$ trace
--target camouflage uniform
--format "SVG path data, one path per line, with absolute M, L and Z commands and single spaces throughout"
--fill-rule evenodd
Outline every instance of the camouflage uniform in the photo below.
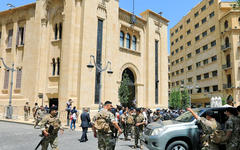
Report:
M 24 107 L 24 120 L 27 121 L 28 119 L 29 114 L 30 116 L 30 106 L 26 104 Z
M 63 129 L 61 125 L 61 121 L 56 117 L 51 115 L 52 114 L 49 114 L 47 115 L 42 119 L 40 123 L 40 127 L 42 131 L 46 130 L 50 125 L 53 126 L 53 130 L 51 134 L 43 140 L 41 144 L 42 144 L 42 150 L 47 150 L 48 148 L 49 143 L 50 143 L 52 150 L 58 150 L 58 133 L 59 129 Z
M 132 139 L 133 137 L 133 135 L 134 131 L 133 133 L 134 129 L 133 131 L 134 125 L 134 119 L 132 115 L 130 114 L 128 114 L 127 121 L 127 132 L 129 133 L 130 131 L 131 135 Z
M 113 132 L 109 129 L 108 131 L 97 131 L 98 145 L 98 149 L 101 150 L 113 150 L 115 146 L 116 142 L 116 140 L 113 136 Z M 101 116 L 105 116 L 104 118 L 109 125 L 110 126 L 112 126 L 112 123 L 115 122 L 115 119 L 113 114 L 109 111 L 105 109 L 102 109 L 101 111 L 97 113 L 93 120 L 94 121 L 98 120 L 96 119 L 103 117 Z
M 219 149 L 217 144 L 212 143 L 211 140 L 211 136 L 218 127 L 218 125 L 215 119 L 213 118 L 210 120 L 205 119 L 207 118 L 201 117 L 200 119 L 200 117 L 196 120 L 198 120 L 201 126 L 203 131 L 203 135 L 201 135 L 200 139 L 202 143 L 202 147 L 203 146 L 201 150 L 217 150 Z
M 127 139 L 128 133 L 127 122 L 127 118 L 128 118 L 127 114 L 125 115 L 126 114 L 122 114 L 121 117 L 121 122 L 122 126 L 125 139 Z
M 230 137 L 229 138 L 228 140 L 227 138 L 226 150 L 238 150 L 239 138 L 240 122 L 238 117 L 232 115 L 230 116 L 229 117 L 225 125 L 225 129 L 226 131 L 230 131 L 232 132 Z
M 143 133 L 144 125 L 136 126 L 137 123 L 141 123 L 144 122 L 144 117 L 141 113 L 138 115 L 136 115 L 135 120 L 135 146 L 136 148 L 138 144 L 138 140 L 140 139 L 140 137 L 144 136 L 142 135 Z M 142 146 L 142 144 L 140 141 L 140 146 Z
M 36 125 L 37 127 L 39 123 L 43 118 L 45 114 L 44 110 L 38 109 L 35 116 L 36 120 L 34 127 L 35 129 Z

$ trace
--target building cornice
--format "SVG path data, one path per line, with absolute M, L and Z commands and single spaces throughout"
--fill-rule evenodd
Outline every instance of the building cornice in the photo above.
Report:
M 13 12 L 24 9 L 32 8 L 36 6 L 36 3 L 32 3 L 30 4 L 29 4 L 22 6 L 10 9 L 0 12 L 0 16 L 3 15 L 11 14 Z

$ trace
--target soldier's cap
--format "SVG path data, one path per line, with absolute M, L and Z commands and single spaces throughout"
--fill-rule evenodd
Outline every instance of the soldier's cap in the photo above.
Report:
M 57 110 L 57 106 L 53 106 L 50 108 L 50 112 L 53 110 Z
M 136 108 L 136 112 L 141 112 L 141 108 Z
M 214 117 L 214 112 L 210 110 L 206 111 L 206 116 Z
M 160 108 L 157 108 L 156 111 L 160 111 Z

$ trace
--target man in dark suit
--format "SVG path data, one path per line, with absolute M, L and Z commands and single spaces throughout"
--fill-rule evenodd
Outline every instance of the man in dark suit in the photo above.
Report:
M 88 111 L 88 109 L 86 108 L 84 108 L 84 111 L 81 115 L 81 122 L 82 132 L 82 136 L 80 140 L 80 142 L 84 142 L 88 141 L 87 134 L 88 128 L 90 124 L 90 120 L 91 122 L 90 117 Z

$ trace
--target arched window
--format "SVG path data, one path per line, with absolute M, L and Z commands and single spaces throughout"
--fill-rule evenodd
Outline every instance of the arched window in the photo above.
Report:
M 130 49 L 131 45 L 131 39 L 130 34 L 127 34 L 126 39 L 126 48 Z
M 58 56 L 57 61 L 57 75 L 60 75 L 60 58 Z
M 137 40 L 136 36 L 133 36 L 132 39 L 132 49 L 135 50 L 136 50 L 137 46 Z
M 52 65 L 53 69 L 52 67 L 53 71 L 52 69 L 52 74 L 54 77 L 56 68 L 56 63 L 55 58 L 52 58 Z
M 228 48 L 230 46 L 229 39 L 227 36 L 225 39 L 225 47 Z
M 125 35 L 123 31 L 121 31 L 120 34 L 120 47 L 124 47 L 124 37 Z
M 54 33 L 54 39 L 57 40 L 58 38 L 58 24 L 55 24 Z
M 224 28 L 227 29 L 228 27 L 228 23 L 227 19 L 224 23 Z

